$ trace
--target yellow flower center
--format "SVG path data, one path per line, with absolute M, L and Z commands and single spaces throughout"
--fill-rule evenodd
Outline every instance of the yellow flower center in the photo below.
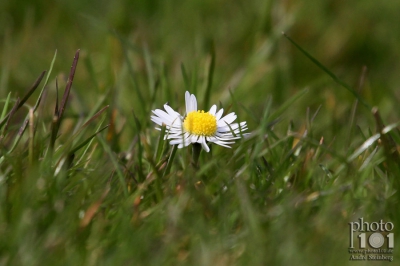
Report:
M 204 112 L 203 110 L 199 111 L 193 111 L 188 113 L 184 121 L 184 129 L 188 132 L 195 135 L 208 136 L 213 136 L 215 133 L 217 129 L 217 122 L 215 116 L 211 114 L 208 112 Z

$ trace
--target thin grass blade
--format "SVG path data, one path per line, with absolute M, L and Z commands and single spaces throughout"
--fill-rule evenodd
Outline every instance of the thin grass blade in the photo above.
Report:
M 163 145 L 165 144 L 164 138 L 166 130 L 166 126 L 164 124 L 161 128 L 161 130 L 158 141 L 156 151 L 155 158 L 155 162 L 159 163 L 158 162 L 160 161 L 163 149 Z
M 308 58 L 322 70 L 326 73 L 338 84 L 346 89 L 351 93 L 352 93 L 354 97 L 358 99 L 367 109 L 371 110 L 371 106 L 353 89 L 348 85 L 341 80 L 335 75 L 326 67 L 322 64 L 316 59 L 307 52 L 299 45 L 292 39 L 287 35 L 284 33 L 282 34 L 299 50 Z
M 24 105 L 24 104 L 38 87 L 46 72 L 44 70 L 31 87 L 27 93 L 22 99 L 14 112 L 16 111 Z M 3 118 L 3 119 L 0 123 L 0 128 L 2 128 L 7 121 L 8 117 L 9 116 L 11 111 Z
M 88 143 L 98 134 L 109 127 L 109 125 L 107 125 L 105 126 L 99 130 L 97 131 L 85 140 L 70 151 L 71 154 L 76 152 L 83 147 Z
M 207 81 L 206 92 L 205 90 L 204 101 L 204 108 L 207 109 L 211 106 L 209 106 L 211 90 L 213 81 L 213 77 L 215 68 L 215 59 L 216 57 L 214 43 L 211 43 L 211 49 L 210 51 L 211 59 L 208 71 Z
M 2 112 L 0 119 L 0 121 L 3 120 L 6 114 L 10 100 L 11 94 L 11 93 L 10 91 L 5 102 Z
M 80 50 L 77 50 L 77 51 L 75 54 L 73 62 L 71 68 L 69 76 L 64 93 L 61 103 L 59 111 L 59 118 L 57 124 L 58 128 L 62 120 L 65 110 L 69 97 L 70 91 L 72 87 L 73 82 L 75 73 L 79 58 L 79 54 Z
M 110 147 L 106 141 L 99 135 L 97 135 L 97 137 L 103 148 L 108 155 L 114 167 L 116 172 L 119 179 L 120 184 L 123 190 L 124 195 L 127 197 L 128 195 L 128 191 L 126 182 L 122 172 L 121 171 L 118 161 L 115 155 L 110 148 Z

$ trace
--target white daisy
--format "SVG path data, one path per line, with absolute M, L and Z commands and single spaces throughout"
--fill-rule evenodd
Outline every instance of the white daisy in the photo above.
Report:
M 234 112 L 230 113 L 223 117 L 223 111 L 222 107 L 217 113 L 217 106 L 213 105 L 207 113 L 202 110 L 197 110 L 197 101 L 195 95 L 185 92 L 186 111 L 186 115 L 182 116 L 165 103 L 164 107 L 165 111 L 160 109 L 152 110 L 151 120 L 161 127 L 164 123 L 166 127 L 166 132 L 165 139 L 170 139 L 170 145 L 178 145 L 178 148 L 186 147 L 192 143 L 200 143 L 203 149 L 207 152 L 210 150 L 206 142 L 214 143 L 224 147 L 230 148 L 229 144 L 233 144 L 235 139 L 239 139 L 243 136 L 248 134 L 242 134 L 243 131 L 247 130 L 247 126 L 246 122 L 232 123 L 237 117 Z M 159 130 L 161 128 L 155 128 Z

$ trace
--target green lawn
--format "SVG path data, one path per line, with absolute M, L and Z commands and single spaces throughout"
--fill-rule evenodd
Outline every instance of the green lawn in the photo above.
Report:
M 4 0 L 0 5 L 0 265 L 370 265 L 386 265 L 391 258 L 396 265 L 400 261 L 399 236 L 400 167 L 399 94 L 400 30 L 400 1 L 263 1 L 259 0 L 213 1 L 209 0 L 173 1 L 84 1 Z M 237 122 L 247 121 L 248 130 L 237 135 L 239 139 L 229 149 L 209 142 L 210 152 L 201 151 L 197 162 L 197 144 L 178 149 L 162 138 L 169 132 L 155 130 L 156 124 L 151 121 L 152 110 L 162 109 L 165 103 L 185 116 L 185 91 L 196 94 L 198 109 L 208 111 L 212 105 L 237 114 Z M 364 239 L 367 244 L 365 249 L 360 246 Z

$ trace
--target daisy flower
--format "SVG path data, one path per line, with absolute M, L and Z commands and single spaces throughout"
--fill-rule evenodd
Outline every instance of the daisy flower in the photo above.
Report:
M 222 107 L 217 113 L 217 106 L 213 105 L 208 112 L 197 109 L 197 101 L 195 95 L 185 92 L 186 113 L 185 117 L 181 115 L 166 104 L 164 106 L 165 111 L 160 109 L 152 110 L 151 120 L 159 126 L 166 125 L 166 132 L 165 139 L 169 139 L 171 145 L 178 145 L 178 148 L 185 147 L 193 143 L 199 143 L 206 152 L 209 152 L 210 148 L 208 147 L 207 142 L 217 144 L 224 147 L 230 148 L 229 144 L 234 144 L 234 140 L 239 139 L 245 134 L 240 133 L 247 130 L 247 122 L 233 123 L 237 117 L 234 112 L 228 114 L 222 117 L 223 111 Z M 157 126 L 156 129 L 161 130 Z

